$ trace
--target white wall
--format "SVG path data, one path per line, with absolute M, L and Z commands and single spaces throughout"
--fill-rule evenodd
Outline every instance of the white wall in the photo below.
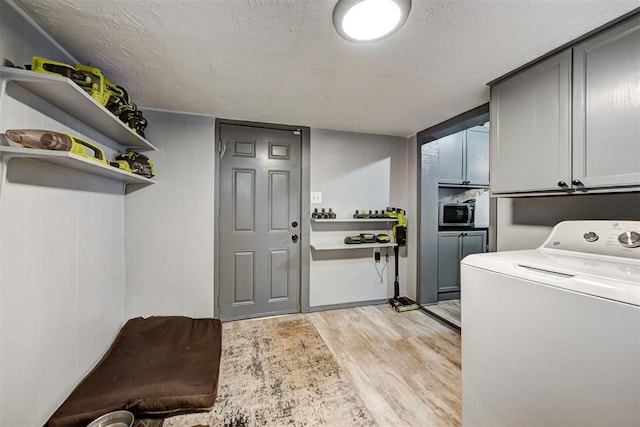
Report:
M 212 317 L 214 313 L 214 163 L 215 157 L 214 118 L 210 117 L 149 110 L 144 110 L 149 123 L 146 133 L 149 140 L 157 147 L 158 151 L 146 153 L 152 159 L 157 170 L 155 185 L 127 194 L 125 207 L 126 227 L 126 274 L 127 280 L 125 310 L 127 317 L 143 315 L 181 315 L 193 317 Z
M 497 251 L 504 251 L 536 248 L 544 242 L 554 225 L 565 220 L 611 219 L 622 220 L 640 220 L 640 193 L 615 193 L 613 194 L 557 196 L 516 198 L 499 198 L 497 205 Z
M 108 348 L 124 320 L 124 195 L 123 184 L 100 177 L 24 159 L 14 159 L 9 163 L 7 181 L 0 195 L 0 426 L 41 426 Z M 110 156 L 117 144 L 12 85 L 0 104 L 0 132 L 13 128 L 41 128 L 74 133 L 102 144 Z M 5 2 L 0 0 L 0 57 L 23 66 L 35 54 L 67 62 L 75 62 Z
M 310 191 L 322 193 L 322 204 L 311 204 L 312 211 L 315 207 L 333 208 L 339 218 L 351 217 L 355 209 L 383 209 L 388 206 L 407 207 L 408 159 L 408 144 L 405 138 L 323 130 L 311 129 Z M 312 251 L 310 267 L 310 307 L 314 307 L 383 299 L 393 295 L 393 251 L 389 250 L 390 260 L 381 284 L 376 271 L 372 250 L 359 249 L 326 252 Z M 350 230 L 332 225 L 312 224 L 311 242 L 333 240 L 339 241 L 347 235 L 367 231 L 358 224 L 352 225 Z M 406 258 L 403 257 L 400 267 L 400 282 L 404 284 L 401 292 L 406 293 Z M 414 226 L 412 212 L 408 212 L 409 227 Z M 377 267 L 381 272 L 385 257 Z

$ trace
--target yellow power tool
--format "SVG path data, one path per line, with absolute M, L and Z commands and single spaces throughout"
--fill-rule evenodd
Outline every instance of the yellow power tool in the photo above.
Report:
M 56 150 L 57 151 L 67 151 L 88 159 L 108 165 L 104 151 L 99 147 L 73 135 L 43 130 L 7 130 L 6 135 L 9 140 L 29 148 Z

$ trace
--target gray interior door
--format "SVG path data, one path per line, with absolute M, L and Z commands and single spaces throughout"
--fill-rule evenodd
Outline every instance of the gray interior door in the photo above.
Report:
M 300 161 L 301 139 L 300 132 L 237 125 L 221 124 L 220 129 L 220 138 L 224 148 L 220 158 L 219 257 L 219 317 L 224 320 L 253 317 L 299 311 L 299 279 L 300 259 L 298 237 L 300 233 Z

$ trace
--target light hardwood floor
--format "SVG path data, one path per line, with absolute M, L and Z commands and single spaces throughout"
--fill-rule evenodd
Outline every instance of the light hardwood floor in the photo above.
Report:
M 447 320 L 460 328 L 461 326 L 461 308 L 460 299 L 455 300 L 441 301 L 435 305 L 424 306 L 423 309 L 427 311 L 431 312 Z
M 370 306 L 305 314 L 313 323 L 378 424 L 382 426 L 459 426 L 461 422 L 461 368 L 460 335 L 422 312 L 416 311 L 397 313 L 388 305 Z

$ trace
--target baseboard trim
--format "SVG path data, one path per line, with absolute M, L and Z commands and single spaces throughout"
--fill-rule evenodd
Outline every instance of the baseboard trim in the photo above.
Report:
M 319 306 L 311 306 L 307 312 L 315 312 L 331 310 L 338 309 L 351 308 L 372 305 L 378 305 L 387 303 L 389 299 L 379 299 L 381 300 L 376 300 L 360 301 L 348 303 L 335 304 Z

